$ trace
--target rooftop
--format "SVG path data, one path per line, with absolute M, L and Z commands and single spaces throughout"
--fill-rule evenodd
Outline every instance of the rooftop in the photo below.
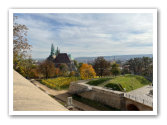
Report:
M 67 54 L 68 53 L 59 53 L 55 60 L 53 61 L 56 63 L 70 63 L 71 62 Z

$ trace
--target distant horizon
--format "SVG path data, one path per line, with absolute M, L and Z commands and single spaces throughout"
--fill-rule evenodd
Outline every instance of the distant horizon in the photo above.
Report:
M 124 55 L 115 55 L 103 56 L 90 56 L 93 57 L 105 57 L 118 56 L 128 56 L 131 55 L 131 56 L 135 55 L 133 56 L 138 55 L 154 55 L 152 54 L 126 54 Z M 81 58 L 79 57 L 74 57 L 77 58 Z M 89 57 L 88 55 L 87 57 Z M 86 57 L 86 56 L 85 55 L 85 57 Z
M 86 56 L 88 57 L 84 56 L 86 57 L 80 56 L 81 57 L 76 57 L 73 59 L 80 58 L 94 58 L 97 57 L 95 58 L 100 57 L 106 57 L 119 56 L 133 56 L 142 55 L 140 56 L 145 55 L 152 55 L 153 57 L 153 54 L 129 54 L 127 55 L 118 55 L 104 56 Z M 34 59 L 46 59 L 48 57 L 44 58 L 46 57 L 42 58 L 31 58 Z M 68 54 L 68 53 L 67 52 L 67 54 Z M 49 55 L 48 56 L 49 58 Z

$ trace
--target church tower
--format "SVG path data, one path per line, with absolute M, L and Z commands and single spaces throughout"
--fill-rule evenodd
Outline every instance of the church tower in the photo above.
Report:
M 57 57 L 60 52 L 60 51 L 57 46 L 57 49 L 55 53 L 55 54 Z
M 52 42 L 51 49 L 50 55 L 53 56 L 55 51 L 53 43 Z

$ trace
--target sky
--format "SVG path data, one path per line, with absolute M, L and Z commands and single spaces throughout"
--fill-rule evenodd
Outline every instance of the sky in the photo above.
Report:
M 17 23 L 26 25 L 28 28 L 28 36 L 29 44 L 32 45 L 32 58 L 47 58 L 50 54 L 51 46 L 52 42 L 56 48 L 59 47 L 61 53 L 66 53 L 71 54 L 73 58 L 78 57 L 94 57 L 101 56 L 124 55 L 147 54 L 152 54 L 153 44 L 153 15 L 150 13 L 54 13 L 15 13 L 14 16 L 18 16 Z

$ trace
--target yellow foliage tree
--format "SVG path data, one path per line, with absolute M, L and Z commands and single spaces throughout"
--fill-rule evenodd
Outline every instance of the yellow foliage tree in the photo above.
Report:
M 82 79 L 88 79 L 96 77 L 96 75 L 95 71 L 92 66 L 93 65 L 83 64 L 82 65 L 80 68 L 80 75 Z

